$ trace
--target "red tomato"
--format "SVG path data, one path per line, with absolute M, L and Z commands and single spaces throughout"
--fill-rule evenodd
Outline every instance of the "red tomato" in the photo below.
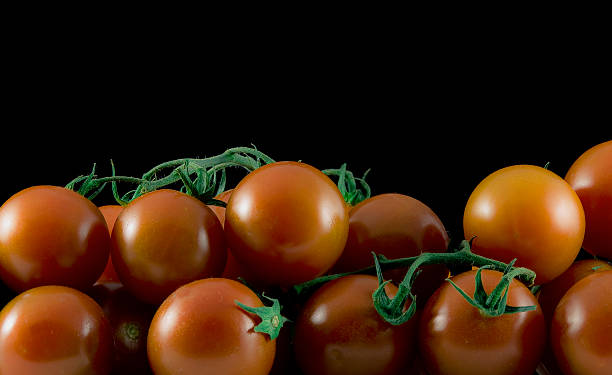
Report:
M 569 289 L 559 303 L 554 313 L 550 331 L 550 339 L 558 364 L 566 375 L 599 375 L 612 374 L 612 271 L 605 271 L 592 274 L 579 281 Z
M 540 167 L 527 165 L 517 165 L 498 170 L 484 179 L 475 189 L 470 196 L 466 206 L 463 221 L 465 238 L 469 240 L 474 236 L 472 252 L 507 263 L 517 258 L 516 265 L 532 269 L 537 275 L 536 283 L 543 284 L 557 277 L 571 265 L 580 250 L 584 236 L 585 224 L 584 212 L 578 197 L 568 183 L 552 172 Z
M 543 311 L 548 326 L 552 320 L 555 309 L 566 292 L 578 281 L 594 273 L 603 271 L 612 270 L 612 266 L 604 261 L 592 259 L 578 260 L 567 270 L 549 283 L 544 284 L 537 295 L 539 303 Z M 560 374 L 561 372 L 557 365 L 550 342 L 546 349 L 542 363 L 546 370 L 555 374 Z
M 586 220 L 586 231 L 583 246 L 587 251 L 595 255 L 612 259 L 612 239 L 609 234 L 612 221 L 612 141 L 607 141 L 588 150 L 577 159 L 570 168 L 565 178 L 576 192 L 581 201 L 584 208 Z
M 11 197 L 0 208 L 0 277 L 9 287 L 18 292 L 42 285 L 62 285 L 84 290 L 93 285 L 103 271 L 109 255 L 110 239 L 104 218 L 97 207 L 84 197 L 73 191 L 61 187 L 49 186 L 34 186 L 21 191 Z
M 225 265 L 226 251 L 223 229 L 213 212 L 203 203 L 195 198 L 175 190 L 162 189 L 140 196 L 125 207 L 117 219 L 111 236 L 112 248 L 111 252 L 113 264 L 121 281 L 132 294 L 143 301 L 153 304 L 159 304 L 178 287 L 198 279 L 220 275 Z
M 445 252 L 449 243 L 449 237 L 441 221 L 431 209 L 421 202 L 408 196 L 399 194 L 381 194 L 365 200 L 352 208 L 349 215 L 349 232 L 347 242 L 342 255 L 330 273 L 341 273 L 360 269 L 374 265 L 372 251 L 391 259 L 416 256 L 424 252 Z M 417 300 L 424 304 L 429 296 L 436 290 L 448 275 L 448 269 L 442 265 L 429 265 L 423 267 L 423 271 L 415 281 L 413 293 L 418 296 Z M 385 279 L 391 279 L 397 283 L 401 282 L 404 278 L 407 268 L 385 272 Z
M 509 287 L 507 303 L 511 306 L 537 306 L 536 310 L 493 317 L 486 316 L 466 301 L 460 293 L 448 282 L 440 287 L 429 300 L 422 313 L 420 322 L 419 343 L 422 358 L 429 372 L 433 375 L 480 375 L 522 375 L 533 374 L 544 350 L 546 339 L 546 327 L 544 317 L 535 297 L 526 286 L 513 279 Z M 457 285 L 470 296 L 474 295 L 476 271 L 468 271 L 451 278 Z M 483 270 L 481 274 L 485 291 L 490 294 L 502 277 L 502 273 L 491 270 Z
M 225 220 L 225 231 L 231 251 L 241 265 L 248 265 L 249 271 L 261 284 L 285 287 L 307 281 L 325 273 L 338 259 L 345 245 L 348 232 L 348 215 L 342 195 L 332 180 L 320 171 L 306 164 L 295 162 L 277 162 L 260 167 L 246 176 L 235 188 L 228 202 Z
M 57 374 L 94 374 L 98 375 L 109 374 L 111 359 L 112 338 L 109 325 L 100 307 L 88 296 L 74 289 L 61 286 L 43 286 L 28 290 L 15 298 L 0 312 L 0 374 L 52 375 Z
M 156 375 L 165 375 L 176 374 L 179 369 L 183 375 L 220 375 L 266 375 L 270 370 L 275 356 L 276 340 L 270 340 L 268 336 L 254 331 L 254 327 L 259 323 L 259 318 L 246 312 L 236 305 L 236 300 L 248 306 L 255 307 L 263 306 L 261 301 L 249 288 L 234 280 L 210 278 L 193 282 L 178 289 L 165 300 L 156 313 L 151 324 L 148 337 L 148 355 L 151 366 Z
M 394 326 L 384 321 L 374 308 L 372 294 L 378 286 L 378 278 L 368 275 L 351 275 L 334 280 L 325 284 L 310 297 L 299 316 L 296 323 L 294 339 L 296 358 L 305 375 L 330 375 L 334 374 L 369 375 L 393 375 L 406 372 L 411 364 L 416 336 L 416 324 L 414 318 L 402 325 Z M 386 291 L 390 297 L 394 296 L 398 289 L 389 283 Z
M 134 375 L 152 374 L 148 361 L 146 343 L 149 327 L 155 311 L 153 307 L 134 298 L 120 283 L 112 282 L 97 283 L 92 289 L 89 294 L 102 308 L 111 328 L 114 344 L 113 351 L 112 370 L 115 375 L 129 374 Z
M 110 234 L 112 231 L 115 222 L 118 216 L 123 209 L 123 207 L 119 205 L 107 205 L 99 207 L 100 212 L 102 213 L 105 219 Z M 120 282 L 119 278 L 112 264 L 112 260 L 109 253 L 108 261 L 106 267 L 100 277 L 97 281 L 98 283 L 105 282 Z

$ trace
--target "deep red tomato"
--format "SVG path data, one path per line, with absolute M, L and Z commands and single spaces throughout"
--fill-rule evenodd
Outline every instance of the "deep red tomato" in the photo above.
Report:
M 578 197 L 569 184 L 552 172 L 540 167 L 528 165 L 517 165 L 498 170 L 487 177 L 477 186 L 470 196 L 465 209 L 463 221 L 465 238 L 469 240 L 475 235 L 472 251 L 475 253 L 508 263 L 517 257 L 516 265 L 529 268 L 537 273 L 537 284 L 543 284 L 557 277 L 571 265 L 581 248 L 585 229 L 585 220 L 583 208 Z
M 154 307 L 135 299 L 122 284 L 115 282 L 105 282 L 95 284 L 89 294 L 101 307 L 110 324 L 114 344 L 113 348 L 112 373 L 116 375 L 128 374 L 133 375 L 139 375 L 152 374 L 148 362 L 146 341 L 150 324 L 155 312 Z
M 526 286 L 514 279 L 509 286 L 507 303 L 511 306 L 537 306 L 536 310 L 493 317 L 486 316 L 466 301 L 460 293 L 449 283 L 443 284 L 429 300 L 421 315 L 419 338 L 419 346 L 422 358 L 429 372 L 433 375 L 499 375 L 524 375 L 533 374 L 539 362 L 546 343 L 546 326 L 543 314 L 535 297 Z M 475 290 L 475 279 L 476 271 L 471 270 L 451 278 L 463 291 L 472 296 Z M 483 270 L 481 274 L 485 291 L 490 294 L 502 277 L 502 273 L 491 270 Z
M 151 324 L 148 337 L 148 355 L 151 366 L 156 375 L 165 375 L 176 374 L 179 368 L 183 375 L 220 375 L 266 375 L 270 370 L 275 356 L 276 342 L 263 333 L 254 332 L 254 328 L 259 322 L 259 318 L 246 312 L 236 305 L 236 300 L 248 306 L 255 307 L 263 306 L 261 300 L 246 286 L 233 280 L 218 278 L 210 278 L 193 282 L 179 288 L 164 301 L 156 313 Z
M 578 281 L 594 273 L 612 270 L 612 265 L 601 260 L 591 259 L 575 261 L 570 268 L 550 282 L 543 285 L 537 295 L 539 303 L 543 311 L 548 326 L 552 320 L 555 309 L 566 292 Z M 561 372 L 557 364 L 552 351 L 552 346 L 548 343 L 542 362 L 546 369 L 553 374 L 560 374 Z
M 109 255 L 110 239 L 104 218 L 97 207 L 84 197 L 73 191 L 61 187 L 49 186 L 35 186 L 20 191 L 7 200 L 0 208 L 0 276 L 9 287 L 18 292 L 42 285 L 62 285 L 84 290 L 93 285 L 103 271 Z
M 223 270 L 226 260 L 226 245 L 222 226 L 214 214 L 205 204 L 193 197 L 175 190 L 162 189 L 141 195 L 125 207 L 117 219 L 111 237 L 112 247 L 111 254 L 113 264 L 121 281 L 132 294 L 143 301 L 153 304 L 159 304 L 178 287 L 198 279 L 219 276 Z
M 374 308 L 372 294 L 378 286 L 378 278 L 368 275 L 351 275 L 326 283 L 310 297 L 299 316 L 296 323 L 294 341 L 296 358 L 303 372 L 307 375 L 330 375 L 334 374 L 371 375 L 394 375 L 406 372 L 411 364 L 414 352 L 414 345 L 416 338 L 416 322 L 413 318 L 403 325 L 393 326 L 383 320 Z M 398 291 L 393 284 L 387 284 L 387 293 L 391 298 Z
M 307 164 L 295 162 L 276 162 L 261 167 L 252 172 L 240 181 L 232 193 L 227 205 L 225 221 L 225 231 L 231 251 L 239 263 L 248 266 L 249 270 L 259 283 L 284 287 L 307 281 L 323 274 L 337 261 L 345 245 L 348 232 L 348 214 L 342 195 L 332 180 L 320 171 Z
M 612 259 L 612 240 L 610 233 L 612 218 L 612 140 L 595 146 L 588 150 L 575 161 L 566 174 L 565 179 L 576 192 L 580 199 L 584 208 L 586 220 L 586 231 L 583 246 L 587 251 L 595 255 Z
M 351 209 L 349 215 L 349 232 L 347 242 L 342 255 L 329 273 L 341 273 L 360 269 L 374 265 L 372 251 L 391 259 L 416 256 L 424 252 L 442 252 L 447 249 L 449 242 L 449 237 L 442 223 L 436 214 L 427 206 L 414 198 L 400 194 L 381 194 L 362 201 Z M 442 265 L 423 266 L 423 271 L 416 280 L 414 286 L 414 293 L 418 296 L 417 300 L 424 304 L 429 296 L 436 290 L 448 275 L 448 269 Z M 407 268 L 385 272 L 385 279 L 391 279 L 397 283 L 401 282 L 404 278 Z
M 550 331 L 550 339 L 558 364 L 566 375 L 603 375 L 612 373 L 612 271 L 605 271 L 592 274 L 579 281 L 569 289 L 559 303 L 554 313 Z
M 109 325 L 100 307 L 89 297 L 83 293 L 71 288 L 60 286 L 42 286 L 24 292 L 11 301 L 0 313 L 0 374 L 52 375 L 57 374 L 92 374 L 101 375 L 110 373 L 112 338 Z
M 123 209 L 123 207 L 119 205 L 107 205 L 99 207 L 99 209 L 105 219 L 110 234 L 112 231 L 115 222 L 118 216 Z M 112 264 L 112 260 L 109 251 L 108 261 L 104 270 L 102 274 L 97 281 L 98 283 L 105 282 L 120 282 L 119 278 Z

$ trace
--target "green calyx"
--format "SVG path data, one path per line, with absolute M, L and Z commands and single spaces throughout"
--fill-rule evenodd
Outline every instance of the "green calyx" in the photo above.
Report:
M 346 169 L 346 162 L 338 169 L 326 169 L 321 171 L 328 176 L 333 176 L 338 177 L 337 185 L 346 203 L 353 206 L 370 197 L 371 195 L 371 190 L 365 179 L 370 170 L 368 169 L 361 178 L 355 177 L 353 173 Z
M 255 332 L 267 334 L 272 341 L 279 336 L 282 326 L 290 320 L 281 315 L 281 308 L 280 302 L 276 299 L 268 297 L 262 294 L 262 296 L 269 300 L 273 303 L 272 306 L 252 307 L 247 306 L 238 301 L 234 301 L 239 307 L 247 312 L 255 314 L 262 320 L 254 329 Z

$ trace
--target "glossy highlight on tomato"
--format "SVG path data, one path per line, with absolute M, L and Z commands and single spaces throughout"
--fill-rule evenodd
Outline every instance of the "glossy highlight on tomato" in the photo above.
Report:
M 101 309 L 94 300 L 83 293 L 71 288 L 60 286 L 43 286 L 28 290 L 19 295 L 0 311 L 0 374 L 56 375 L 75 374 L 105 375 L 110 373 L 112 337 L 109 325 Z
M 111 254 L 113 264 L 122 283 L 135 296 L 145 302 L 152 304 L 159 304 L 177 288 L 194 280 L 221 275 L 226 261 L 226 244 L 222 227 L 215 215 L 205 204 L 193 197 L 175 190 L 161 189 L 140 196 L 125 207 L 117 219 L 111 237 L 112 247 Z
M 508 306 L 536 306 L 536 310 L 503 315 L 496 317 L 486 316 L 465 300 L 463 296 L 449 283 L 443 284 L 429 300 L 421 315 L 419 331 L 419 347 L 421 355 L 429 373 L 433 375 L 520 375 L 533 374 L 543 353 L 546 341 L 546 326 L 543 314 L 535 297 L 525 285 L 513 279 L 508 290 Z M 477 271 L 471 270 L 452 277 L 453 281 L 469 296 L 473 296 L 475 289 L 475 276 Z M 487 293 L 491 293 L 502 277 L 502 272 L 484 269 L 481 274 L 484 288 Z
M 576 192 L 584 208 L 586 221 L 586 231 L 583 246 L 591 254 L 607 258 L 612 260 L 612 238 L 610 234 L 612 219 L 612 140 L 597 145 L 584 152 L 572 165 L 564 178 Z
M 406 373 L 410 366 L 414 355 L 414 346 L 416 339 L 416 321 L 412 319 L 402 325 L 394 326 L 384 321 L 378 314 L 373 305 L 372 294 L 378 286 L 378 279 L 370 275 L 350 275 L 328 282 L 313 294 L 306 303 L 296 322 L 295 335 L 295 352 L 297 361 L 305 375 L 339 375 L 343 374 L 362 375 L 392 375 Z M 397 291 L 397 287 L 389 283 L 385 289 L 391 299 Z
M 577 195 L 568 183 L 552 172 L 540 167 L 528 165 L 515 165 L 498 170 L 482 180 L 471 194 L 465 208 L 463 223 L 465 239 L 469 240 L 473 238 L 472 251 L 477 254 L 508 263 L 517 257 L 516 265 L 526 267 L 536 272 L 536 284 L 543 284 L 553 279 L 569 268 L 581 249 L 585 230 L 585 218 L 582 205 Z
M 556 308 L 550 328 L 550 340 L 558 364 L 565 375 L 600 375 L 612 373 L 612 318 L 612 271 L 605 271 L 592 274 L 584 278 L 571 287 L 561 300 Z
M 259 323 L 260 319 L 240 308 L 234 301 L 238 301 L 250 307 L 260 307 L 264 304 L 248 287 L 236 281 L 220 278 L 211 278 L 192 282 L 179 288 L 164 301 L 156 313 L 150 326 L 147 345 L 149 361 L 153 370 L 156 375 L 175 375 L 180 368 L 182 375 L 244 375 L 266 375 L 270 371 L 275 357 L 276 341 L 270 340 L 268 336 L 254 331 L 254 327 Z
M 277 286 L 286 287 L 310 280 L 328 271 L 340 256 L 345 245 L 348 233 L 348 216 L 346 206 L 340 191 L 330 178 L 312 166 L 296 162 L 276 162 L 261 167 L 250 173 L 240 181 L 233 191 L 226 207 L 225 228 L 227 240 L 232 253 L 239 263 L 249 265 L 249 270 L 259 283 Z
M 349 215 L 349 232 L 347 241 L 341 257 L 329 273 L 342 273 L 362 269 L 373 265 L 374 261 L 371 252 L 384 255 L 387 259 L 393 259 L 417 256 L 423 252 L 445 252 L 449 243 L 449 238 L 444 226 L 438 217 L 428 206 L 416 199 L 402 194 L 379 194 L 361 202 L 351 209 Z M 448 269 L 442 265 L 430 265 L 422 267 L 423 271 L 414 282 L 413 292 L 418 298 L 419 302 L 425 303 L 427 299 L 440 285 L 449 273 Z M 384 277 L 398 283 L 402 281 L 408 268 L 404 268 L 386 272 Z
M 54 186 L 35 186 L 20 191 L 7 200 L 0 208 L 0 278 L 12 289 L 19 292 L 42 285 L 62 285 L 84 290 L 93 285 L 103 271 L 109 257 L 110 238 L 104 218 L 97 207 L 84 197 L 71 190 Z

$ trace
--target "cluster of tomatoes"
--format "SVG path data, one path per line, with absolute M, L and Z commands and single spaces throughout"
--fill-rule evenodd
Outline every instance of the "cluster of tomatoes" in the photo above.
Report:
M 474 254 L 535 270 L 537 289 L 513 279 L 503 293 L 503 305 L 533 308 L 492 317 L 469 302 L 471 296 L 486 298 L 507 274 L 489 268 L 458 270 L 446 264 L 424 264 L 410 288 L 418 313 L 402 325 L 384 320 L 375 307 L 372 295 L 381 284 L 380 278 L 362 270 L 374 265 L 372 252 L 391 259 L 415 257 L 424 252 L 449 252 L 449 236 L 438 216 L 426 204 L 403 194 L 379 194 L 351 206 L 337 185 L 320 170 L 300 162 L 271 162 L 250 172 L 233 188 L 214 197 L 227 205 L 207 205 L 192 195 L 168 187 L 147 192 L 124 205 L 98 206 L 73 190 L 54 186 L 34 186 L 14 194 L 0 208 L 0 278 L 9 298 L 0 312 L 0 375 L 9 374 L 249 374 L 347 374 L 362 375 L 427 374 L 534 374 L 612 374 L 612 266 L 604 260 L 612 257 L 612 140 L 590 148 L 578 159 L 563 178 L 542 167 L 520 165 L 503 168 L 486 177 L 471 193 L 464 212 L 464 232 Z M 392 298 L 405 278 L 406 267 L 384 271 L 385 293 Z M 304 296 L 292 292 L 295 286 L 323 276 L 344 273 Z

